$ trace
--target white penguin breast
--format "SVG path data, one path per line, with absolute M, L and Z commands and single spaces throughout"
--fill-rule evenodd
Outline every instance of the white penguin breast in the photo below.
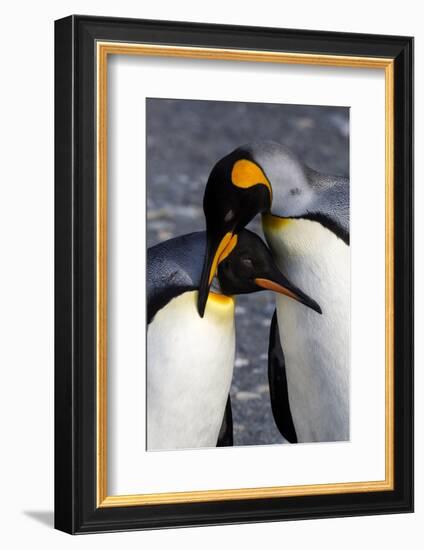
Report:
M 172 300 L 158 312 L 148 328 L 147 339 L 147 445 L 149 450 L 206 447 L 216 446 L 232 378 L 235 351 L 234 302 L 232 298 L 210 296 L 203 319 L 199 317 L 197 309 L 197 291 L 185 293 Z
M 299 442 L 349 440 L 350 318 L 350 248 L 333 233 L 316 222 L 305 220 L 290 220 L 278 228 L 265 226 L 266 237 L 279 266 L 292 282 L 317 301 L 323 311 L 322 316 L 285 296 L 277 295 L 277 312 L 281 343 L 284 350 L 290 407 Z

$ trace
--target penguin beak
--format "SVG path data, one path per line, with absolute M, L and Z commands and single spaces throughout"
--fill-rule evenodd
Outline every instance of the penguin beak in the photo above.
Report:
M 235 247 L 237 242 L 237 235 L 235 235 L 231 232 L 227 232 L 222 238 L 215 238 L 208 240 L 206 253 L 199 290 L 198 299 L 198 309 L 199 315 L 203 318 L 211 284 L 216 273 L 219 263 L 225 259 Z
M 322 311 L 318 303 L 313 300 L 294 285 L 283 275 L 279 271 L 275 270 L 271 277 L 263 278 L 255 278 L 255 284 L 261 288 L 273 291 L 287 296 L 303 304 L 322 315 Z

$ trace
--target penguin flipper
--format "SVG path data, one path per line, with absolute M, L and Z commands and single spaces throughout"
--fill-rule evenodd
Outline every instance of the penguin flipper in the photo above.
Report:
M 232 414 L 231 399 L 229 394 L 226 405 L 226 406 L 222 423 L 220 431 L 218 438 L 217 447 L 233 446 L 233 423 Z
M 272 410 L 275 422 L 281 434 L 291 443 L 297 443 L 297 437 L 290 408 L 284 354 L 281 344 L 276 309 L 272 318 L 270 333 L 268 353 L 268 377 Z
M 206 246 L 206 232 L 195 232 L 170 239 L 147 249 L 147 275 L 146 279 L 147 293 L 147 323 L 150 324 L 158 311 L 163 308 L 174 298 L 186 292 L 195 290 L 199 287 Z

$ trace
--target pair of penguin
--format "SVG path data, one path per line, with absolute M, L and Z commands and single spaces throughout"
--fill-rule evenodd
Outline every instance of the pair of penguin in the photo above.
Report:
M 336 441 L 349 440 L 349 183 L 346 178 L 323 175 L 307 167 L 288 149 L 274 142 L 259 142 L 240 147 L 219 161 L 211 171 L 204 194 L 206 233 L 191 234 L 154 247 L 148 251 L 148 358 L 147 445 L 149 449 L 202 447 L 232 444 L 232 424 L 229 394 L 234 358 L 234 294 L 269 289 L 277 292 L 276 311 L 272 319 L 268 358 L 268 374 L 273 415 L 280 432 L 290 442 Z M 258 214 L 262 214 L 263 228 L 270 252 L 258 237 L 243 228 Z M 292 298 L 308 306 L 302 308 Z M 288 280 L 294 280 L 301 290 Z
M 147 335 L 147 442 L 149 449 L 170 449 L 232 445 L 232 421 L 229 395 L 235 356 L 235 295 L 270 289 L 288 296 L 319 312 L 319 306 L 286 278 L 277 267 L 267 247 L 256 234 L 244 229 L 234 238 L 232 247 L 222 254 L 217 265 L 217 275 L 214 279 L 203 317 L 199 316 L 197 308 L 198 291 L 206 249 L 206 232 L 198 232 L 172 239 L 149 249 L 147 259 L 148 330 Z

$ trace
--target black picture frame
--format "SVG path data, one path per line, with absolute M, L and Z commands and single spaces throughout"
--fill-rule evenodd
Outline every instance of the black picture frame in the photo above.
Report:
M 73 15 L 55 22 L 55 528 L 72 534 L 137 529 L 240 523 L 408 512 L 413 511 L 413 39 L 409 37 L 358 34 L 125 19 Z M 96 163 L 95 45 L 98 40 L 291 52 L 329 55 L 389 58 L 394 60 L 394 298 L 394 490 L 369 492 L 139 506 L 97 507 L 96 454 Z

